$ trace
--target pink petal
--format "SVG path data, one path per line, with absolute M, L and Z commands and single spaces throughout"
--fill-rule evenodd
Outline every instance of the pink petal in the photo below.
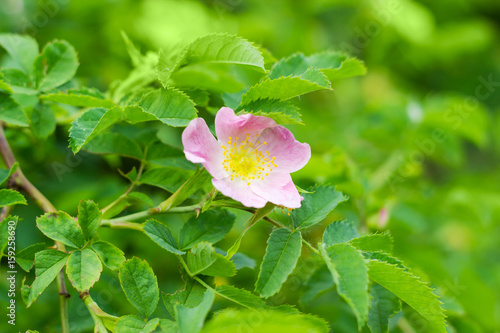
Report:
M 222 163 L 223 159 L 223 153 L 219 143 L 210 132 L 205 120 L 201 118 L 196 118 L 191 121 L 182 134 L 182 141 L 186 158 L 193 163 L 201 163 L 214 178 L 222 178 L 227 177 L 227 173 L 224 169 Z
M 306 143 L 301 143 L 297 141 L 289 130 L 281 126 L 270 128 L 264 130 L 259 137 L 260 142 L 265 142 L 268 144 L 259 149 L 263 151 L 265 150 L 269 151 L 270 155 L 276 157 L 275 162 L 277 166 L 276 170 L 283 172 L 284 171 L 290 173 L 299 170 L 307 164 L 311 156 L 311 151 L 310 146 Z
M 264 207 L 267 202 L 267 200 L 254 193 L 250 187 L 245 182 L 240 179 L 235 179 L 231 181 L 230 178 L 218 179 L 213 178 L 212 181 L 214 187 L 224 195 L 242 203 L 245 206 L 249 207 L 260 208 Z
M 262 116 L 256 116 L 248 114 L 236 116 L 233 110 L 224 106 L 218 112 L 215 119 L 215 127 L 218 140 L 225 143 L 230 137 L 234 138 L 236 137 L 245 138 L 248 133 L 253 138 L 256 134 L 260 134 L 264 129 L 277 126 L 276 122 L 270 118 Z
M 301 207 L 301 202 L 302 198 L 298 192 L 289 174 L 285 172 L 281 172 L 273 171 L 263 180 L 251 184 L 250 186 L 253 192 L 270 202 L 274 204 L 283 206 L 289 208 L 297 208 Z

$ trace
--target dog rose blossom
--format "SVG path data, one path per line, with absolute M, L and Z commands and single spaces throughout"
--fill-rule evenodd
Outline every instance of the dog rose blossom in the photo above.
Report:
M 268 202 L 289 208 L 299 208 L 302 200 L 289 174 L 303 168 L 310 158 L 311 154 L 310 145 L 298 142 L 289 130 L 276 124 L 271 118 L 248 114 L 237 116 L 231 108 L 223 107 L 218 112 L 215 119 L 215 128 L 217 140 L 211 133 L 204 119 L 200 118 L 192 120 L 182 134 L 182 140 L 186 158 L 193 163 L 201 163 L 213 177 L 212 182 L 215 188 L 224 195 L 240 202 L 247 207 L 262 208 Z

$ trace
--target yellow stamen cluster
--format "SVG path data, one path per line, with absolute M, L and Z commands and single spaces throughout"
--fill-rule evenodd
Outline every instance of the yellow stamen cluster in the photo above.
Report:
M 250 134 L 246 134 L 246 138 L 240 140 L 239 136 L 234 138 L 230 137 L 226 145 L 221 145 L 224 155 L 223 166 L 228 173 L 230 173 L 231 181 L 237 178 L 241 177 L 241 180 L 246 181 L 247 185 L 250 186 L 252 181 L 257 180 L 264 180 L 264 177 L 267 177 L 273 169 L 278 167 L 275 161 L 277 159 L 267 150 L 263 150 L 262 147 L 267 146 L 267 142 L 262 142 L 258 141 L 258 134 L 255 135 L 255 138 L 250 138 Z
M 282 214 L 285 214 L 285 209 L 287 209 L 288 210 L 287 215 L 290 216 L 290 212 L 294 210 L 293 208 L 288 208 L 283 206 L 277 205 L 277 207 L 281 209 Z

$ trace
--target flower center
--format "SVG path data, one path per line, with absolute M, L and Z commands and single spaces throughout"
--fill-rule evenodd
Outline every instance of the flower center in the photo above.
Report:
M 235 178 L 241 177 L 241 180 L 246 181 L 248 186 L 255 180 L 264 180 L 273 170 L 273 168 L 277 168 L 275 161 L 276 158 L 270 154 L 268 150 L 260 150 L 265 146 L 267 146 L 267 142 L 261 143 L 258 139 L 259 134 L 256 134 L 254 139 L 250 139 L 250 134 L 246 134 L 246 138 L 242 140 L 238 137 L 233 138 L 229 136 L 229 140 L 226 145 L 221 145 L 224 151 L 223 153 L 225 158 L 222 163 L 226 171 L 230 173 L 231 181 Z

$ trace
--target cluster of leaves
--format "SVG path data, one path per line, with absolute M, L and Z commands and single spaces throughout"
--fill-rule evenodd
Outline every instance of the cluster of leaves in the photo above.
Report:
M 152 53 L 141 54 L 124 34 L 134 69 L 125 80 L 116 82 L 106 94 L 89 87 L 79 87 L 74 78 L 78 65 L 76 51 L 65 41 L 55 41 L 47 44 L 39 55 L 37 42 L 26 36 L 1 34 L 0 45 L 11 55 L 13 68 L 0 69 L 0 120 L 11 126 L 29 127 L 35 138 L 43 139 L 52 134 L 57 125 L 69 126 L 69 144 L 74 154 L 84 149 L 92 153 L 117 155 L 137 160 L 140 166 L 121 174 L 131 182 L 129 190 L 102 210 L 92 201 L 81 200 L 76 219 L 65 212 L 49 212 L 37 218 L 37 227 L 46 236 L 65 248 L 50 249 L 43 243 L 32 245 L 16 254 L 18 266 L 29 272 L 34 266 L 36 277 L 30 287 L 23 282 L 21 293 L 28 308 L 57 276 L 62 269 L 91 312 L 97 332 L 152 332 L 156 330 L 185 333 L 220 332 L 250 328 L 258 331 L 329 332 L 327 320 L 286 305 L 276 306 L 268 299 L 279 292 L 296 266 L 305 244 L 321 264 L 308 283 L 310 300 L 334 286 L 356 316 L 359 330 L 367 327 L 373 332 L 388 332 L 390 316 L 401 311 L 401 301 L 426 320 L 430 332 L 446 332 L 444 315 L 439 301 L 428 286 L 392 255 L 392 238 L 388 233 L 359 235 L 354 225 L 345 221 L 332 222 L 326 228 L 316 248 L 306 238 L 306 231 L 321 224 L 346 197 L 331 186 L 318 185 L 305 192 L 302 207 L 287 214 L 270 204 L 259 210 L 249 209 L 216 193 L 207 182 L 210 176 L 202 169 L 196 169 L 185 160 L 178 148 L 165 145 L 157 126 L 183 127 L 200 114 L 209 118 L 224 104 L 240 112 L 270 116 L 280 124 L 301 124 L 301 115 L 291 99 L 317 90 L 330 90 L 335 80 L 364 74 L 365 69 L 360 61 L 337 52 L 327 52 L 306 56 L 298 54 L 279 60 L 240 37 L 223 34 L 212 34 L 199 38 L 175 54 Z M 162 293 L 161 299 L 172 318 L 152 318 L 160 299 L 157 277 L 149 263 L 136 257 L 127 260 L 123 251 L 111 243 L 101 239 L 97 231 L 102 227 L 120 227 L 143 233 L 165 251 L 177 257 L 186 287 L 173 294 Z M 270 234 L 253 293 L 227 284 L 215 284 L 215 278 L 235 276 L 242 267 L 255 267 L 255 261 L 238 251 L 245 231 L 262 219 L 277 227 Z M 90 296 L 89 291 L 101 276 L 103 265 L 116 272 L 123 292 L 140 316 L 129 314 L 118 317 L 102 311 Z M 252 212 L 246 229 L 227 251 L 214 246 L 232 230 L 235 218 L 230 209 Z M 174 213 L 197 212 L 181 229 L 178 237 L 164 224 L 150 217 L 165 212 Z M 144 192 L 132 191 L 140 183 L 154 186 L 172 194 L 157 206 Z M 24 197 L 14 189 L 4 189 L 0 198 L 2 206 L 26 204 Z M 224 309 L 207 320 L 216 295 L 231 302 L 238 308 Z M 138 200 L 153 208 L 131 215 L 119 216 L 132 200 Z M 0 180 L 3 184 L 16 172 L 17 164 L 9 170 L 0 170 Z M 5 247 L 7 218 L 0 223 L 1 249 Z M 152 125 L 149 130 L 138 126 L 144 122 Z

